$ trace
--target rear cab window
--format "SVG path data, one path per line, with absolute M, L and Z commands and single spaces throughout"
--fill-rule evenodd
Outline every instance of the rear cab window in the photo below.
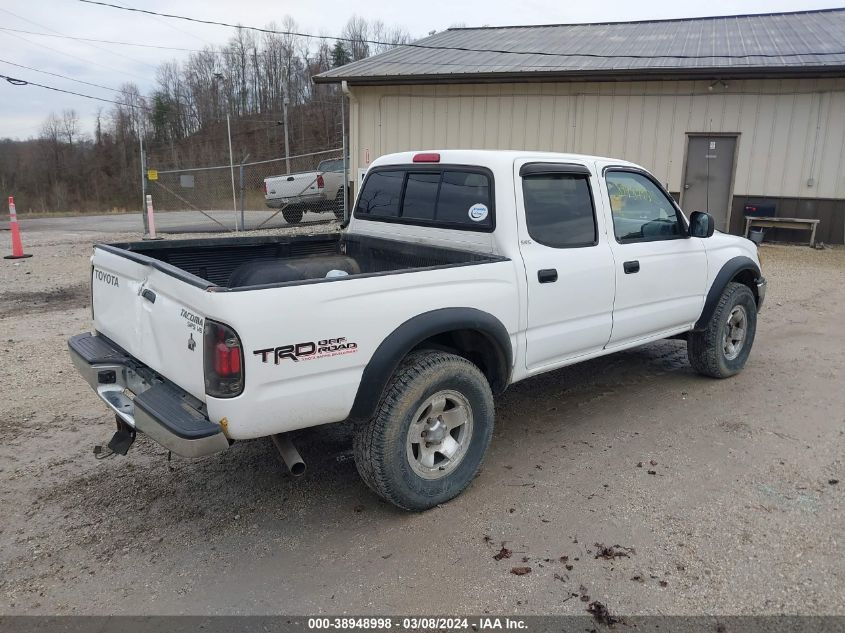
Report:
M 392 222 L 453 229 L 489 232 L 495 229 L 495 213 L 493 195 L 493 177 L 491 172 L 485 168 L 459 165 L 402 165 L 376 168 L 368 174 L 358 198 L 354 213 L 357 219 Z

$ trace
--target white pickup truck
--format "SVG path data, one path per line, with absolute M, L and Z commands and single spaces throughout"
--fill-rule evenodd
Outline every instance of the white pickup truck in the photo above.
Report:
M 109 446 L 124 455 L 138 430 L 180 456 L 198 456 L 225 450 L 236 441 L 271 436 L 294 473 L 304 468 L 287 432 L 337 421 L 354 425 L 354 455 L 360 475 L 375 492 L 403 509 L 422 510 L 453 498 L 469 484 L 481 466 L 494 426 L 494 397 L 515 382 L 577 362 L 669 337 L 686 338 L 691 366 L 706 376 L 725 378 L 741 370 L 749 357 L 766 288 L 753 242 L 715 231 L 708 213 L 692 213 L 689 220 L 652 175 L 625 160 L 530 151 L 446 151 L 391 154 L 376 160 L 368 171 L 347 229 L 337 234 L 285 237 L 254 237 L 96 245 L 92 261 L 94 332 L 74 336 L 68 343 L 76 367 L 117 416 L 118 429 Z
M 300 223 L 305 212 L 310 211 L 315 213 L 332 212 L 339 219 L 343 217 L 343 187 L 344 165 L 342 159 L 326 159 L 319 163 L 316 171 L 301 172 L 268 177 L 264 179 L 265 204 L 271 208 L 279 208 L 288 224 Z

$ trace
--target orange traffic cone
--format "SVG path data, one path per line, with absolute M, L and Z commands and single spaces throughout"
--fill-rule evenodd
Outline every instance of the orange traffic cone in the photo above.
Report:
M 3 257 L 6 259 L 15 259 L 32 257 L 32 254 L 24 254 L 22 244 L 14 200 L 13 196 L 9 196 L 9 213 L 10 217 L 9 221 L 12 239 L 12 255 Z

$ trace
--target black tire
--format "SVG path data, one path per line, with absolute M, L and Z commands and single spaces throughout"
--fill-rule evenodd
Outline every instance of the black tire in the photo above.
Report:
M 703 331 L 689 333 L 687 350 L 690 364 L 698 373 L 715 378 L 726 378 L 734 375 L 743 369 L 750 353 L 756 332 L 757 314 L 757 305 L 752 291 L 744 284 L 731 282 L 727 285 L 711 317 Z M 745 313 L 746 326 L 742 345 L 737 355 L 732 358 L 725 348 L 725 337 L 729 318 L 737 306 L 741 306 Z
M 283 209 L 282 214 L 287 224 L 298 224 L 302 220 L 304 212 L 303 208 L 288 208 L 284 210 Z
M 374 415 L 368 420 L 358 425 L 354 437 L 354 456 L 358 471 L 365 483 L 382 498 L 405 510 L 422 511 L 448 501 L 462 492 L 477 475 L 492 437 L 494 422 L 494 405 L 490 385 L 478 367 L 462 357 L 439 351 L 423 351 L 410 354 L 396 371 L 387 385 Z M 427 479 L 417 473 L 411 464 L 409 455 L 408 434 L 418 410 L 431 398 L 444 391 L 457 394 L 468 403 L 472 419 L 465 450 L 448 472 L 436 479 Z

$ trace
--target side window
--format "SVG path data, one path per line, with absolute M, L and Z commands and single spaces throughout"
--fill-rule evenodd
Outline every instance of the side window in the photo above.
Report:
M 366 181 L 366 185 L 360 193 L 355 212 L 379 217 L 398 217 L 402 190 L 405 175 L 405 171 L 384 171 L 371 173 Z
M 595 245 L 597 241 L 597 230 L 592 198 L 587 176 L 577 174 L 549 173 L 523 176 L 523 192 L 528 233 L 536 243 L 555 248 L 579 247 Z
M 639 173 L 620 171 L 610 171 L 605 175 L 611 206 L 615 235 L 620 242 L 671 239 L 683 236 L 675 208 L 667 196 L 647 177 Z

